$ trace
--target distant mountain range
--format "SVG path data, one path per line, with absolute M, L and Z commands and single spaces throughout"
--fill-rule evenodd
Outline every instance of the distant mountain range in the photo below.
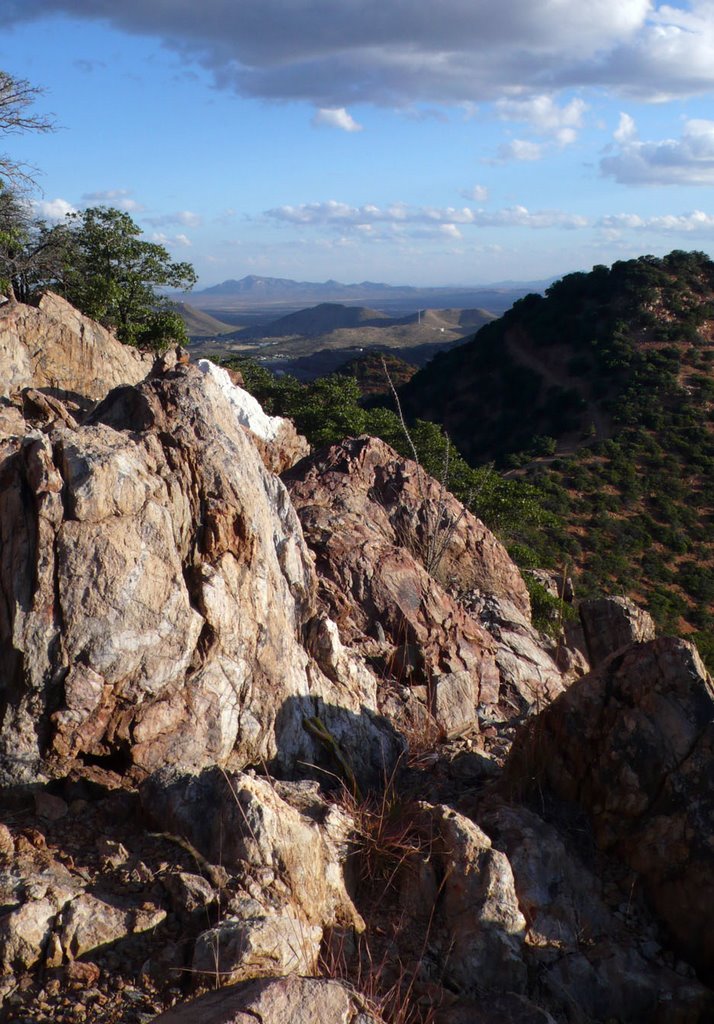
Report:
M 416 310 L 421 307 L 482 307 L 499 314 L 510 307 L 515 300 L 530 292 L 543 290 L 551 281 L 513 282 L 476 287 L 432 287 L 394 286 L 377 282 L 365 281 L 354 284 L 346 284 L 333 280 L 322 282 L 303 282 L 287 279 L 250 275 L 239 280 L 229 280 L 191 294 L 184 300 L 201 309 L 221 310 L 263 308 L 275 306 L 295 309 L 324 302 L 339 302 L 378 306 L 382 309 Z

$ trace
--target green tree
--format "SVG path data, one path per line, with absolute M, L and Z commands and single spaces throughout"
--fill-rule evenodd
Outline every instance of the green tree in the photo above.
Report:
M 31 205 L 22 195 L 9 188 L 0 189 L 0 287 L 11 301 L 30 302 L 38 291 L 44 290 L 61 276 L 64 263 L 67 233 L 63 226 L 50 227 L 43 221 L 33 217 Z
M 67 217 L 68 241 L 63 279 L 56 286 L 58 291 L 80 310 L 114 331 L 123 342 L 157 350 L 173 342 L 184 343 L 187 338 L 183 323 L 167 298 L 156 290 L 163 288 L 191 289 L 198 278 L 189 262 L 173 262 L 165 246 L 143 240 L 140 229 L 128 214 L 113 208 L 95 207 Z

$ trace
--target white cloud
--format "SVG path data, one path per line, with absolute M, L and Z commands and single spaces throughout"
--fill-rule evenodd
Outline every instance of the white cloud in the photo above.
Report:
M 144 210 L 144 206 L 133 199 L 130 190 L 124 189 L 111 189 L 84 193 L 81 198 L 84 203 L 92 205 L 97 204 L 110 206 L 130 213 L 135 212 L 140 212 Z
M 193 242 L 183 233 L 170 236 L 162 232 L 158 231 L 151 234 L 151 241 L 168 247 L 191 247 Z
M 641 141 L 637 139 L 634 121 L 622 114 L 615 138 L 620 144 L 620 148 L 614 155 L 605 157 L 600 161 L 600 168 L 603 175 L 612 177 L 621 184 L 646 185 L 665 185 L 669 184 L 714 185 L 714 120 L 693 119 L 686 122 L 682 136 L 678 139 L 666 139 L 658 141 Z
M 524 99 L 501 99 L 496 104 L 497 113 L 504 120 L 526 123 L 534 133 L 550 137 L 560 145 L 566 145 L 575 141 L 578 132 L 582 127 L 582 119 L 588 105 L 580 98 L 574 98 L 563 106 L 559 106 L 550 95 L 540 94 Z
M 487 200 L 489 195 L 489 191 L 487 187 L 476 183 L 472 188 L 462 190 L 460 193 L 462 197 L 471 200 L 478 202 L 483 202 Z
M 35 212 L 39 218 L 57 222 L 62 221 L 66 216 L 77 212 L 76 208 L 66 200 L 61 198 L 56 198 L 52 200 L 33 201 L 32 205 Z
M 355 207 L 332 200 L 324 202 L 280 207 L 266 211 L 265 216 L 275 220 L 297 225 L 314 226 L 335 226 L 341 229 L 350 226 L 365 234 L 372 234 L 373 225 L 379 224 L 397 227 L 410 225 L 431 226 L 436 230 L 454 236 L 460 225 L 472 225 L 476 227 L 581 228 L 588 225 L 588 219 L 580 215 L 551 210 L 530 212 L 525 206 L 519 205 L 489 212 L 481 209 L 445 207 L 410 207 L 402 203 L 395 203 L 387 207 L 381 207 L 371 204 Z
M 601 218 L 597 225 L 609 230 L 645 230 L 666 233 L 692 233 L 703 232 L 708 233 L 714 231 L 714 215 L 697 210 L 688 213 L 677 215 L 670 214 L 648 217 L 625 213 L 611 215 Z
M 322 108 L 317 111 L 312 120 L 313 125 L 318 126 L 325 126 L 337 128 L 350 133 L 362 131 L 364 127 L 356 122 L 344 107 L 338 108 Z
M 164 0 L 90 0 L 4 0 L 3 27 L 52 13 L 107 21 L 118 29 L 159 38 L 187 62 L 197 62 L 212 71 L 218 85 L 244 94 L 278 100 L 304 99 L 320 110 L 338 110 L 363 102 L 404 108 L 421 104 L 444 104 L 465 109 L 477 102 L 527 94 L 551 95 L 563 87 L 586 86 L 603 87 L 648 100 L 701 93 L 714 86 L 714 20 L 711 0 L 689 0 L 686 7 L 647 0 L 558 0 L 535 4 L 532 0 L 439 0 L 438 8 L 421 0 L 382 0 L 376 5 L 360 0 L 240 0 L 202 0 L 202 4 Z
M 195 213 L 191 210 L 178 210 L 173 213 L 165 213 L 158 217 L 144 217 L 143 219 L 154 227 L 169 227 L 175 224 L 180 224 L 184 227 L 199 227 L 201 223 L 201 218 L 198 213 Z
M 143 218 L 146 222 L 155 227 L 160 227 L 178 225 L 195 228 L 201 225 L 202 219 L 199 215 L 189 210 L 182 210 L 163 215 Z
M 620 114 L 618 126 L 613 135 L 614 140 L 622 144 L 630 142 L 637 137 L 637 131 L 634 119 L 628 113 L 622 112 Z
M 540 144 L 527 140 L 515 139 L 510 142 L 502 144 L 498 149 L 498 160 L 503 162 L 513 160 L 527 162 L 539 160 L 543 154 L 543 148 Z

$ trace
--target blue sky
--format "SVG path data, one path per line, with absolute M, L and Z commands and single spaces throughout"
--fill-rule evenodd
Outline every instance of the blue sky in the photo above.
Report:
M 667 5 L 637 0 L 402 0 L 149 0 L 4 0 L 0 68 L 46 90 L 36 109 L 54 114 L 60 129 L 48 136 L 5 136 L 0 149 L 40 169 L 36 209 L 47 218 L 100 203 L 127 208 L 147 234 L 196 266 L 202 286 L 249 273 L 300 279 L 455 285 L 544 278 L 645 253 L 662 254 L 676 247 L 714 252 L 714 0 Z

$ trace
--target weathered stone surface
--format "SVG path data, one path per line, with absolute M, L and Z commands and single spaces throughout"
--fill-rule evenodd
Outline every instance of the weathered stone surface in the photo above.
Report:
M 64 907 L 59 941 L 65 954 L 69 959 L 76 959 L 85 953 L 134 933 L 145 931 L 156 926 L 166 917 L 165 911 L 159 907 L 138 909 L 123 900 L 119 902 L 102 899 L 90 893 L 83 893 Z
M 494 989 L 516 992 L 525 992 L 527 972 L 524 956 L 524 940 L 527 923 L 519 907 L 512 870 L 507 857 L 493 846 L 491 840 L 473 821 L 444 806 L 438 806 L 425 812 L 433 821 L 440 839 L 434 850 L 441 861 L 444 882 L 441 912 L 448 949 L 444 957 L 446 977 L 463 991 L 479 992 Z
M 255 448 L 214 379 L 182 364 L 173 372 L 111 393 L 82 428 L 8 439 L 0 447 L 0 671 L 4 717 L 0 730 L 0 759 L 7 778 L 35 779 L 48 752 L 64 757 L 122 752 L 137 769 L 149 771 L 163 764 L 202 765 L 225 761 L 234 750 L 244 763 L 265 760 L 285 769 L 298 759 L 313 764 L 323 753 L 302 722 L 319 713 L 352 753 L 356 773 L 380 775 L 399 749 L 393 731 L 376 717 L 376 680 L 362 666 L 336 681 L 326 676 L 302 644 L 313 612 L 316 584 L 312 560 L 282 482 L 266 471 Z M 343 667 L 355 660 L 327 637 Z
M 435 575 L 460 591 L 475 587 L 508 597 L 527 615 L 530 601 L 521 576 L 498 541 L 451 496 L 442 494 L 438 483 L 425 476 L 416 464 L 403 459 L 381 441 L 365 437 L 347 440 L 303 462 L 284 476 L 310 546 L 315 553 L 323 598 L 347 644 L 377 634 L 392 646 L 389 673 L 400 681 L 423 684 L 436 675 L 467 671 L 473 676 L 475 703 L 492 704 L 499 700 L 499 677 L 494 658 L 495 646 L 481 626 L 436 582 Z M 435 533 L 445 547 L 437 565 L 428 566 Z
M 41 959 L 57 913 L 57 908 L 53 901 L 47 898 L 43 898 L 30 901 L 4 915 L 0 923 L 0 962 L 5 970 L 16 968 L 28 968 Z
M 640 949 L 646 949 L 645 935 L 615 916 L 602 900 L 602 882 L 572 853 L 554 827 L 523 807 L 496 803 L 478 818 L 493 842 L 507 856 L 512 869 L 518 904 L 527 921 L 526 960 L 537 965 L 537 973 L 551 1006 L 564 1001 L 588 1020 L 616 1020 L 637 1024 L 665 1012 L 672 1015 L 662 1019 L 703 1020 L 714 1011 L 713 994 L 696 982 L 679 976 L 661 962 L 649 961 Z
M 348 853 L 349 819 L 337 809 L 317 799 L 309 814 L 291 805 L 282 797 L 289 794 L 292 785 L 283 782 L 278 790 L 269 780 L 242 773 L 224 773 L 217 769 L 208 769 L 199 774 L 182 774 L 166 768 L 150 777 L 142 788 L 142 802 L 147 811 L 165 832 L 182 834 L 209 862 L 251 873 L 275 898 L 282 893 L 282 902 L 295 907 L 307 922 L 325 927 L 337 924 L 349 924 L 363 930 L 363 922 L 345 888 L 344 863 Z
M 269 1024 L 377 1024 L 376 1019 L 365 1009 L 358 995 L 337 982 L 321 979 L 293 977 L 266 979 L 212 992 L 194 1001 L 177 1006 L 156 1018 L 155 1024 L 193 1024 L 200 1020 L 202 1024 Z
M 285 908 L 280 911 L 265 910 L 255 900 L 245 899 L 240 909 L 240 916 L 224 918 L 218 925 L 200 934 L 195 945 L 192 966 L 194 972 L 211 976 L 224 986 L 261 977 L 281 976 L 293 973 L 307 975 L 313 973 L 316 967 L 323 930 L 319 925 L 310 925 L 304 917 Z
M 641 877 L 654 908 L 691 961 L 711 971 L 714 966 L 714 940 L 710 922 L 714 898 L 714 685 L 694 647 L 683 640 L 663 639 L 631 646 L 573 685 L 532 723 L 513 750 L 508 772 L 516 785 L 546 785 L 567 800 L 579 802 L 589 812 L 598 844 L 625 860 Z
M 310 447 L 306 438 L 299 434 L 291 420 L 277 416 L 269 416 L 264 413 L 258 401 L 241 386 L 243 382 L 239 373 L 240 380 L 235 379 L 236 375 L 208 360 L 198 360 L 198 368 L 213 379 L 223 392 L 230 404 L 239 423 L 249 431 L 267 469 L 272 472 L 279 474 L 295 465 L 299 460 L 309 454 Z
M 592 667 L 596 668 L 610 655 L 632 643 L 641 643 L 655 639 L 656 631 L 654 622 L 650 614 L 626 597 L 605 597 L 597 599 L 580 602 L 579 611 L 589 660 Z
M 504 705 L 521 714 L 531 710 L 540 710 L 564 691 L 564 678 L 552 657 L 545 648 L 541 638 L 526 616 L 508 599 L 472 592 L 465 597 L 464 605 L 496 641 L 496 659 L 501 681 L 500 699 Z
M 48 292 L 42 299 L 38 308 L 17 304 L 0 307 L 0 395 L 7 396 L 24 388 L 50 389 L 55 396 L 95 401 L 101 399 L 115 386 L 140 382 L 151 369 L 153 358 L 121 343 L 100 325 L 81 314 L 59 296 Z

